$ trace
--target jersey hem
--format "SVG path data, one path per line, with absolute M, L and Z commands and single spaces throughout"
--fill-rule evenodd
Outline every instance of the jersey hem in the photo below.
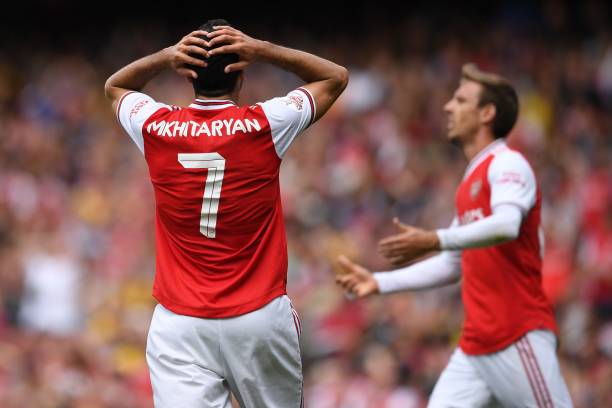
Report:
M 482 346 L 471 344 L 471 342 L 467 341 L 462 337 L 459 343 L 459 347 L 466 355 L 477 355 L 490 354 L 501 351 L 514 343 L 531 331 L 538 330 L 550 330 L 558 339 L 558 329 L 554 323 L 545 322 L 542 323 L 526 326 L 519 332 L 507 339 L 488 346 Z
M 239 316 L 259 309 L 267 304 L 274 299 L 278 297 L 286 294 L 286 288 L 284 285 L 274 289 L 261 297 L 246 303 L 240 305 L 228 307 L 192 307 L 179 304 L 158 293 L 154 292 L 153 297 L 167 309 L 177 314 L 201 318 L 230 318 Z

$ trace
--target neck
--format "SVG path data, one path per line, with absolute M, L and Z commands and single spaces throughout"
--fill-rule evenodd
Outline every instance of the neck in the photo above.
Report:
M 475 137 L 470 140 L 463 143 L 462 148 L 465 156 L 469 162 L 481 151 L 495 140 L 495 139 L 491 132 L 487 129 L 481 128 L 475 136 Z
M 229 94 L 226 94 L 218 96 L 212 97 L 196 94 L 196 99 L 205 100 L 228 100 L 232 101 L 235 103 L 239 102 L 238 101 L 238 96 L 233 93 Z

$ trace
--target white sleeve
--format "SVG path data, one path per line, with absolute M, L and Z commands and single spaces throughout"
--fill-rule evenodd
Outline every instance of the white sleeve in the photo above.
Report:
M 380 272 L 372 274 L 377 282 L 381 293 L 387 293 L 405 290 L 420 290 L 443 286 L 455 283 L 461 278 L 461 251 L 444 251 L 438 255 L 404 268 L 399 269 L 389 272 Z
M 520 208 L 513 204 L 500 204 L 493 208 L 493 214 L 479 220 L 463 226 L 451 226 L 450 228 L 436 230 L 440 243 L 441 250 L 455 250 L 489 246 L 498 244 L 518 237 L 522 220 L 522 214 Z
M 490 204 L 492 215 L 469 224 L 447 229 L 442 229 L 437 231 L 442 249 L 451 250 L 491 246 L 517 238 L 523 218 L 535 204 L 536 198 L 536 183 L 535 176 L 528 162 L 519 152 L 508 150 L 496 155 L 489 166 L 488 173 L 488 181 L 491 189 Z
M 528 162 L 520 153 L 511 150 L 507 150 L 496 155 L 489 166 L 488 173 L 488 179 L 491 190 L 490 205 L 493 210 L 497 205 L 508 204 L 514 205 L 520 208 L 524 216 L 534 205 L 536 201 L 536 183 L 535 176 Z
M 282 97 L 274 98 L 260 104 L 269 123 L 276 152 L 281 159 L 297 135 L 305 129 L 314 121 L 316 110 L 313 96 L 306 88 L 299 88 Z
M 377 282 L 381 293 L 387 293 L 404 290 L 419 290 L 448 285 L 456 282 L 460 279 L 461 273 L 461 251 L 444 251 L 438 255 L 404 268 L 388 272 L 380 272 L 372 274 Z M 451 229 L 459 224 L 458 217 L 454 217 L 450 226 Z
M 142 129 L 144 122 L 155 112 L 161 108 L 165 108 L 172 109 L 167 105 L 157 102 L 149 96 L 145 94 L 137 92 L 127 92 L 121 98 L 117 106 L 117 117 L 119 122 L 144 155 L 144 143 Z

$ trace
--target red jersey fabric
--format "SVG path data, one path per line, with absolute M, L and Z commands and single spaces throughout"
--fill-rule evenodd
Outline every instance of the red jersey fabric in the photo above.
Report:
M 252 106 L 240 107 L 229 101 L 197 100 L 187 108 L 159 104 L 143 93 L 127 93 L 118 105 L 118 115 L 121 123 L 144 154 L 154 190 L 156 209 L 156 268 L 153 295 L 164 307 L 178 314 L 209 318 L 234 317 L 257 309 L 286 292 L 287 252 L 278 176 L 282 156 L 295 136 L 311 123 L 315 110 L 312 97 L 305 89 L 298 89 L 286 96 Z
M 504 349 L 529 331 L 537 329 L 546 329 L 556 332 L 557 328 L 551 306 L 542 290 L 542 276 L 541 245 L 539 237 L 541 202 L 539 190 L 534 184 L 535 199 L 529 209 L 524 203 L 528 200 L 520 195 L 526 196 L 530 181 L 526 179 L 524 169 L 531 170 L 527 162 L 518 152 L 511 150 L 503 143 L 496 143 L 481 154 L 470 167 L 456 194 L 456 207 L 459 224 L 466 224 L 488 216 L 492 214 L 492 205 L 503 204 L 515 204 L 523 210 L 523 219 L 518 238 L 502 244 L 483 248 L 464 249 L 462 253 L 462 295 L 465 311 L 465 319 L 460 344 L 461 349 L 467 354 L 475 355 L 490 353 Z M 493 161 L 503 155 L 506 168 L 492 177 L 490 169 Z M 506 191 L 493 200 L 491 194 L 492 182 Z M 518 168 L 507 167 L 514 162 L 518 162 Z M 532 172 L 531 179 L 536 183 Z

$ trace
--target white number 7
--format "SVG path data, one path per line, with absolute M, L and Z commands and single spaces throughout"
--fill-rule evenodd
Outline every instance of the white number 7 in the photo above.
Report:
M 191 169 L 195 168 L 199 169 L 204 168 L 208 169 L 208 173 L 205 184 L 201 210 L 200 225 L 200 233 L 208 238 L 216 238 L 216 226 L 219 203 L 225 166 L 225 158 L 217 153 L 178 153 L 178 162 L 185 168 Z

